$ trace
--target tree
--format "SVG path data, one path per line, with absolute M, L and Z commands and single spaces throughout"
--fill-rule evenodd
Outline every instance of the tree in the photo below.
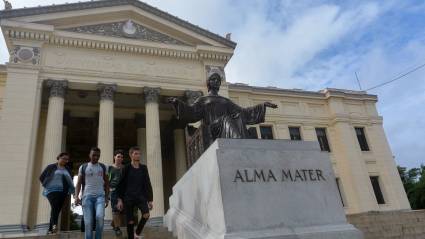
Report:
M 425 209 L 425 166 L 422 164 L 420 168 L 414 168 L 407 170 L 406 167 L 402 167 L 398 166 L 398 170 L 404 187 L 410 203 L 413 210 L 421 209 Z

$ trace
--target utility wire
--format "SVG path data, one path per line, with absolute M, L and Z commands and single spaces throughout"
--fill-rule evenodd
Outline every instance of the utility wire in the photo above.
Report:
M 407 72 L 400 75 L 395 78 L 383 83 L 377 85 L 373 87 L 366 89 L 366 91 L 372 90 L 388 84 L 400 79 L 420 69 L 424 67 L 425 67 L 425 63 L 423 64 L 418 66 Z
M 358 76 L 356 71 L 355 73 L 356 79 L 359 86 L 360 92 L 362 89 Z

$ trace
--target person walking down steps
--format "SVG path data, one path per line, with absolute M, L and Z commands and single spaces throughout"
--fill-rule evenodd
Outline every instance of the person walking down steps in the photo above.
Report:
M 91 161 L 80 166 L 78 174 L 78 179 L 76 189 L 76 193 L 74 196 L 76 206 L 82 203 L 85 232 L 85 239 L 92 239 L 93 235 L 92 228 L 95 221 L 96 224 L 95 235 L 95 239 L 101 239 L 103 231 L 104 223 L 105 209 L 108 205 L 109 197 L 109 182 L 106 170 L 106 166 L 98 161 L 100 157 L 100 148 L 95 147 L 90 150 L 89 156 Z M 82 187 L 82 199 L 79 198 L 79 194 Z
M 66 166 L 70 159 L 69 154 L 65 152 L 61 152 L 57 157 L 57 163 L 51 164 L 46 167 L 43 171 L 39 178 L 40 181 L 44 189 L 42 194 L 47 197 L 51 207 L 51 211 L 49 225 L 48 234 L 53 234 L 57 233 L 58 227 L 58 218 L 65 201 L 69 194 L 73 194 L 75 190 L 72 179 L 71 175 L 72 175 L 71 171 Z
M 113 160 L 113 165 L 108 167 L 108 176 L 110 183 L 110 192 L 111 190 L 110 197 L 111 201 L 112 219 L 112 226 L 116 236 L 121 236 L 122 234 L 120 227 L 124 222 L 123 217 L 125 212 L 118 210 L 117 206 L 118 202 L 118 197 L 117 188 L 120 181 L 123 167 L 124 152 L 121 150 L 115 150 Z
M 153 207 L 153 194 L 147 166 L 140 163 L 140 148 L 136 147 L 132 147 L 129 151 L 131 163 L 123 168 L 121 181 L 118 186 L 118 201 L 117 208 L 120 210 L 125 210 L 127 222 L 127 231 L 128 239 L 138 239 L 143 238 L 142 231 L 150 216 L 149 212 Z M 135 232 L 134 229 L 135 224 L 134 211 L 135 208 L 139 209 L 142 213 L 142 217 L 139 222 Z

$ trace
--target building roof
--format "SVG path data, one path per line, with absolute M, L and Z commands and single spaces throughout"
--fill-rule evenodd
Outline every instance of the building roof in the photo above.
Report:
M 95 1 L 91 1 L 74 3 L 59 4 L 59 5 L 42 6 L 27 8 L 13 9 L 0 11 L 0 19 L 14 18 L 28 16 L 62 12 L 84 10 L 89 9 L 127 5 L 131 5 L 139 8 L 145 11 L 167 20 L 187 29 L 214 40 L 234 49 L 236 47 L 236 43 L 226 38 L 211 32 L 193 24 L 145 3 L 137 0 L 99 0 Z
M 270 86 L 267 87 L 253 86 L 243 83 L 229 83 L 229 90 L 234 90 L 251 92 L 256 93 L 285 94 L 303 96 L 322 97 L 333 96 L 350 97 L 354 97 L 359 98 L 357 97 L 365 98 L 373 100 L 377 100 L 377 95 L 369 94 L 365 91 L 358 91 L 342 89 L 330 88 L 325 88 L 324 90 L 316 91 L 311 91 L 299 89 L 287 89 Z

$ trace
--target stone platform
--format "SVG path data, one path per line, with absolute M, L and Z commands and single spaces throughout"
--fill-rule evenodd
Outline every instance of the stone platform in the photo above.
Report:
M 347 217 L 348 221 L 354 225 L 364 233 L 365 239 L 425 239 L 425 210 L 404 210 L 402 211 L 394 211 L 372 212 L 348 215 Z
M 179 181 L 173 188 L 173 193 L 170 199 L 170 208 L 164 219 L 164 224 L 180 239 L 234 239 L 252 238 L 283 239 L 361 239 L 363 234 L 347 222 L 340 199 L 333 171 L 329 157 L 326 153 L 321 152 L 317 142 L 311 142 L 280 140 L 217 139 Z
M 84 239 L 84 233 L 77 231 L 71 231 L 69 232 L 62 232 L 58 234 L 54 235 L 42 236 L 32 236 L 29 234 L 24 237 L 8 237 L 11 238 L 36 239 Z M 168 232 L 166 228 L 162 227 L 146 227 L 143 232 L 144 239 L 177 239 L 171 234 L 173 233 Z M 117 238 L 112 230 L 104 231 L 103 239 L 126 239 L 125 227 L 120 229 L 123 231 L 123 236 Z

